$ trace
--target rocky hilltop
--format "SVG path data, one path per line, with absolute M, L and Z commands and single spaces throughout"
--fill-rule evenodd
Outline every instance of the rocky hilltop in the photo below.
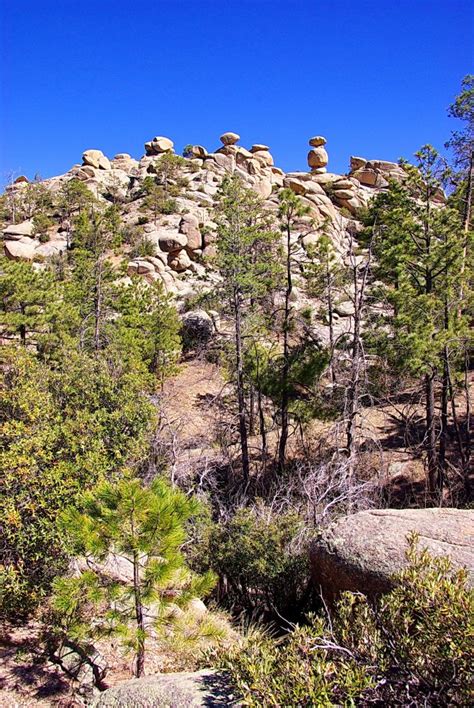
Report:
M 309 209 L 309 215 L 302 218 L 299 230 L 294 236 L 297 262 L 299 250 L 302 259 L 308 247 L 317 240 L 317 232 L 323 227 L 327 230 L 341 259 L 346 258 L 348 238 L 358 228 L 357 213 L 379 191 L 388 186 L 388 179 L 404 180 L 406 175 L 402 167 L 392 162 L 351 157 L 349 173 L 341 175 L 328 171 L 329 159 L 324 136 L 316 136 L 309 139 L 308 172 L 285 172 L 276 165 L 268 145 L 256 144 L 247 149 L 239 144 L 240 136 L 231 131 L 220 136 L 221 146 L 210 152 L 201 145 L 188 145 L 180 169 L 180 179 L 184 185 L 174 202 L 173 213 L 143 216 L 143 185 L 146 178 L 154 174 L 156 158 L 174 153 L 174 142 L 166 137 L 158 136 L 145 143 L 145 154 L 138 160 L 125 153 L 121 153 L 110 159 L 97 149 L 88 149 L 83 153 L 82 164 L 76 164 L 67 173 L 43 181 L 42 185 L 53 193 L 58 193 L 67 181 L 75 179 L 84 183 L 97 199 L 119 204 L 124 226 L 140 230 L 146 240 L 155 244 L 156 252 L 151 256 L 128 259 L 127 274 L 138 274 L 148 281 L 161 280 L 167 291 L 182 297 L 209 286 L 213 276 L 208 260 L 215 252 L 215 225 L 213 217 L 216 195 L 225 174 L 235 173 L 260 196 L 270 210 L 277 210 L 279 191 L 287 187 L 297 194 Z M 47 238 L 39 240 L 35 233 L 33 221 L 9 224 L 3 231 L 3 246 L 7 258 L 40 262 L 67 250 L 68 219 L 58 219 L 48 230 Z M 20 177 L 5 189 L 8 197 L 20 197 L 29 184 L 25 177 Z M 122 255 L 127 258 L 127 247 Z

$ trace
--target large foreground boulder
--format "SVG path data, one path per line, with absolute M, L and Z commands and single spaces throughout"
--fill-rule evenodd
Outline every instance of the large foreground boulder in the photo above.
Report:
M 311 570 L 314 583 L 331 602 L 342 590 L 359 591 L 371 596 L 389 591 L 393 586 L 392 576 L 406 566 L 407 535 L 414 531 L 418 533 L 420 547 L 427 548 L 432 555 L 450 557 L 454 568 L 467 567 L 470 574 L 470 585 L 474 586 L 474 511 L 448 508 L 426 509 L 394 509 L 363 511 L 343 518 L 331 525 L 313 544 L 311 550 Z
M 234 698 L 228 684 L 228 680 L 224 672 L 212 670 L 204 670 L 196 672 L 188 672 L 156 675 L 140 679 L 135 679 L 121 683 L 105 691 L 92 705 L 96 708 L 193 708 L 199 706 L 216 706 L 236 705 Z

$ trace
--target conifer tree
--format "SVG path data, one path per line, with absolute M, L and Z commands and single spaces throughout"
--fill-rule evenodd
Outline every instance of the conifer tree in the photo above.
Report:
M 49 271 L 36 270 L 32 263 L 9 261 L 2 257 L 2 276 L 0 280 L 0 329 L 5 336 L 19 337 L 21 345 L 36 344 L 39 337 L 47 331 L 50 311 L 58 294 L 52 275 Z
M 125 562 L 125 569 L 120 581 L 111 581 L 92 568 L 82 573 L 79 578 L 65 578 L 56 580 L 54 604 L 64 617 L 64 629 L 70 635 L 80 637 L 90 634 L 90 624 L 80 615 L 85 603 L 106 604 L 106 609 L 96 626 L 96 631 L 118 634 L 135 653 L 135 676 L 140 677 L 144 673 L 146 650 L 146 638 L 153 629 L 146 617 L 154 610 L 155 622 L 166 621 L 170 605 L 185 606 L 190 599 L 208 592 L 214 584 L 214 575 L 209 572 L 201 576 L 194 575 L 187 566 L 181 549 L 186 539 L 186 523 L 197 510 L 196 502 L 160 478 L 156 478 L 148 489 L 136 478 L 126 478 L 116 483 L 105 482 L 83 497 L 80 511 L 72 507 L 63 514 L 63 527 L 75 551 L 96 562 L 106 561 Z
M 217 226 L 217 254 L 215 262 L 223 280 L 220 289 L 226 312 L 230 315 L 233 325 L 234 335 L 233 370 L 237 393 L 238 421 L 243 477 L 248 481 L 250 470 L 250 462 L 248 444 L 248 419 L 245 397 L 245 383 L 244 360 L 247 317 L 274 289 L 279 270 L 278 260 L 272 257 L 277 251 L 278 232 L 271 228 L 271 218 L 265 211 L 259 198 L 252 190 L 246 189 L 237 175 L 232 175 L 223 181 L 220 193 L 216 216 Z
M 346 275 L 344 266 L 340 263 L 330 236 L 327 231 L 328 227 L 326 223 L 323 227 L 316 243 L 307 249 L 308 261 L 305 265 L 305 276 L 307 281 L 309 294 L 322 300 L 324 305 L 321 313 L 328 325 L 330 358 L 329 359 L 329 370 L 332 383 L 336 384 L 335 361 L 334 363 L 335 351 L 334 316 L 337 303 L 337 293 L 345 282 Z
M 285 240 L 285 276 L 284 307 L 282 328 L 283 336 L 283 358 L 281 372 L 281 402 L 280 406 L 281 426 L 278 454 L 278 465 L 280 469 L 284 468 L 286 456 L 286 448 L 288 439 L 289 423 L 289 383 L 290 361 L 290 333 L 292 325 L 292 317 L 291 298 L 293 290 L 293 282 L 292 269 L 294 260 L 292 238 L 293 230 L 300 219 L 308 214 L 309 210 L 292 190 L 284 189 L 279 196 L 279 215 L 281 227 Z
M 459 218 L 454 210 L 436 203 L 444 166 L 432 146 L 424 146 L 417 154 L 417 167 L 405 166 L 409 178 L 406 187 L 391 185 L 388 193 L 377 196 L 370 212 L 370 231 L 378 264 L 375 274 L 389 286 L 385 294 L 393 309 L 391 317 L 384 320 L 384 326 L 392 326 L 392 337 L 388 343 L 389 349 L 403 371 L 423 377 L 425 408 L 425 434 L 424 441 L 427 459 L 429 489 L 433 493 L 440 493 L 444 482 L 450 370 L 458 358 L 459 346 L 466 325 L 459 313 L 459 285 L 462 279 L 463 234 Z M 441 421 L 436 414 L 436 383 L 441 379 L 442 384 Z

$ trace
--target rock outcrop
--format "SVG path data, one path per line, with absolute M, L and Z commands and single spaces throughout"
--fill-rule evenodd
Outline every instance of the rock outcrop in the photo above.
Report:
M 107 690 L 92 703 L 93 708 L 195 708 L 201 706 L 213 706 L 238 705 L 229 684 L 228 678 L 224 672 L 207 669 L 199 671 L 157 675 L 139 679 L 135 679 L 121 683 Z
M 220 137 L 221 146 L 210 152 L 202 145 L 186 146 L 185 159 L 179 168 L 181 186 L 172 183 L 179 196 L 170 200 L 174 207 L 173 213 L 148 215 L 148 221 L 144 224 L 144 180 L 156 173 L 155 162 L 160 156 L 174 153 L 174 142 L 166 136 L 157 136 L 145 144 L 145 154 L 138 160 L 125 153 L 119 153 L 110 160 L 101 150 L 92 149 L 84 151 L 82 164 L 76 164 L 66 174 L 43 181 L 43 185 L 54 194 L 70 179 L 80 180 L 100 202 L 124 205 L 121 209 L 124 229 L 130 232 L 141 232 L 141 237 L 152 243 L 156 251 L 151 255 L 132 258 L 125 251 L 123 255 L 128 276 L 139 275 L 148 283 L 162 282 L 165 290 L 177 296 L 180 302 L 186 297 L 212 288 L 217 280 L 211 263 L 216 252 L 216 227 L 213 216 L 217 193 L 224 177 L 231 173 L 239 174 L 246 187 L 254 190 L 262 199 L 269 212 L 277 213 L 279 191 L 287 187 L 298 194 L 309 213 L 294 230 L 295 260 L 295 278 L 299 267 L 297 258 L 305 259 L 307 250 L 317 242 L 319 230 L 323 225 L 333 241 L 337 257 L 343 260 L 360 210 L 380 191 L 387 187 L 389 179 L 406 179 L 405 169 L 394 163 L 352 156 L 349 174 L 341 175 L 327 172 L 328 156 L 325 137 L 318 135 L 309 138 L 308 171 L 286 173 L 276 165 L 269 146 L 264 143 L 254 143 L 249 149 L 239 144 L 240 136 L 234 132 L 225 132 Z M 35 235 L 32 220 L 18 224 L 7 225 L 3 232 L 4 252 L 10 259 L 34 261 L 39 265 L 49 258 L 58 255 L 66 249 L 65 233 L 70 234 L 71 224 L 57 224 L 49 229 L 47 243 L 41 243 Z M 20 200 L 22 191 L 30 187 L 24 180 L 7 187 L 6 194 Z
M 311 567 L 314 584 L 331 602 L 342 590 L 358 591 L 372 596 L 389 591 L 394 583 L 392 576 L 406 566 L 407 535 L 414 531 L 418 533 L 420 546 L 426 548 L 432 555 L 449 557 L 455 568 L 466 566 L 470 574 L 470 584 L 474 587 L 474 511 L 449 508 L 434 508 L 430 509 L 392 509 L 364 511 L 342 518 L 329 527 L 311 548 Z

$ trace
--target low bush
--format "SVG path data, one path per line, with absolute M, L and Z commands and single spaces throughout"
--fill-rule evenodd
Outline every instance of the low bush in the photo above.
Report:
M 307 625 L 297 627 L 284 638 L 275 639 L 260 630 L 252 630 L 240 646 L 231 650 L 223 662 L 248 706 L 322 706 L 341 705 L 418 706 L 472 706 L 473 695 L 474 637 L 474 592 L 467 587 L 467 571 L 461 570 L 454 572 L 448 559 L 431 557 L 425 550 L 418 550 L 415 538 L 411 538 L 408 551 L 409 566 L 398 575 L 395 589 L 372 604 L 362 594 L 344 593 L 332 617 L 310 616 Z
M 294 621 L 306 610 L 310 594 L 307 544 L 301 539 L 302 523 L 298 516 L 291 514 L 273 515 L 265 506 L 248 509 L 240 509 L 228 522 L 210 525 L 201 540 L 199 555 L 195 560 L 200 568 L 213 570 L 219 578 L 217 595 L 219 602 L 235 613 L 243 611 L 254 616 L 258 614 L 278 621 L 287 620 Z

